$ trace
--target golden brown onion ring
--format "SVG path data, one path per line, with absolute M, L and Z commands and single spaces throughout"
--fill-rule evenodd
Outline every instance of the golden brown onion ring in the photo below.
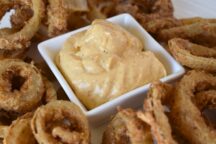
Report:
M 162 105 L 168 105 L 172 95 L 173 89 L 170 85 L 158 82 L 152 84 L 147 96 L 147 97 L 144 102 L 144 112 L 138 112 L 138 117 L 151 126 L 151 130 L 154 137 L 158 144 L 177 144 L 172 135 L 172 131 L 171 127 L 169 123 L 169 120 L 164 111 L 164 106 Z
M 30 41 L 37 31 L 38 31 L 44 11 L 44 4 L 42 0 L 32 0 L 32 9 L 34 13 L 34 14 L 29 20 L 23 28 L 19 31 L 12 34 L 6 35 L 0 37 L 0 49 L 8 50 L 21 49 L 28 47 L 30 45 Z M 13 8 L 15 6 L 13 5 L 9 8 Z M 1 5 L 5 6 L 4 3 L 1 3 Z M 12 2 L 11 2 L 12 4 L 14 3 Z M 4 13 L 6 12 L 5 10 Z
M 204 91 L 215 90 L 216 88 L 216 77 L 210 74 L 200 71 L 190 71 L 181 79 L 177 86 L 175 90 L 175 95 L 173 103 L 171 109 L 171 117 L 173 125 L 177 131 L 178 130 L 190 143 L 200 144 L 209 143 L 207 144 L 212 144 L 216 143 L 216 132 L 210 126 L 205 123 L 205 120 L 203 116 L 202 118 L 202 112 L 199 108 L 199 103 L 196 102 L 196 93 L 198 93 Z M 214 95 L 214 97 L 210 99 L 205 100 L 204 103 L 208 100 L 208 104 L 215 105 L 211 100 L 215 99 L 216 95 Z
M 37 142 L 31 130 L 30 123 L 32 115 L 33 114 L 25 114 L 25 115 L 21 117 L 14 121 L 13 122 L 8 129 L 8 131 L 4 138 L 3 143 L 6 144 L 37 144 Z
M 214 49 L 199 45 L 195 44 L 183 39 L 178 38 L 174 38 L 176 39 L 173 39 L 168 42 L 169 48 L 169 49 L 172 54 L 176 59 L 178 61 L 183 65 L 193 69 L 197 69 L 215 72 L 216 70 L 216 50 Z
M 90 134 L 89 129 L 88 122 L 85 116 L 79 107 L 72 103 L 68 101 L 52 101 L 46 105 L 39 108 L 36 111 L 31 122 L 31 127 L 34 135 L 38 142 L 38 143 L 42 144 L 45 144 L 70 143 L 89 144 L 90 142 Z
M 172 28 L 161 30 L 163 31 L 160 31 L 157 39 L 162 40 L 160 41 L 168 42 L 168 40 L 175 38 L 180 38 L 187 39 L 198 44 L 200 44 L 206 46 L 213 47 L 216 45 L 216 41 L 213 39 L 216 39 L 216 23 L 211 23 L 202 22 L 198 23 L 195 23 L 187 25 L 180 26 Z
M 147 144 L 153 144 L 153 141 L 151 133 L 150 128 L 148 125 L 138 118 L 135 111 L 131 109 L 127 108 L 129 109 L 123 109 L 118 112 L 107 127 L 103 135 L 103 140 L 102 144 Z
M 30 111 L 31 111 L 37 107 L 44 93 L 44 86 L 43 82 L 42 77 L 39 71 L 33 64 L 29 64 L 17 59 L 5 59 L 0 61 L 0 109 L 2 109 L 6 111 L 12 111 L 20 113 L 24 113 Z
M 161 18 L 153 19 L 145 24 L 145 29 L 150 33 L 157 37 L 157 35 L 161 30 L 168 29 L 176 27 L 184 26 L 193 24 L 198 23 L 216 23 L 216 19 L 207 19 L 199 17 L 190 18 L 176 19 L 172 17 L 167 17 L 163 18 L 163 17 Z

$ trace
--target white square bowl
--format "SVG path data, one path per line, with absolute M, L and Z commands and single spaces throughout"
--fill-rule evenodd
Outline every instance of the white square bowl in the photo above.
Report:
M 117 98 L 99 106 L 91 110 L 87 110 L 79 100 L 76 96 L 71 88 L 57 67 L 55 63 L 55 57 L 60 50 L 64 42 L 71 36 L 77 33 L 89 28 L 89 26 L 79 29 L 45 41 L 39 44 L 38 47 L 40 53 L 46 62 L 64 90 L 70 100 L 79 106 L 84 112 L 88 118 L 91 124 L 99 124 L 103 122 L 112 114 L 116 111 L 116 106 L 137 108 L 143 104 L 144 96 L 149 88 L 149 84 L 142 86 L 122 95 Z M 153 51 L 157 58 L 162 62 L 166 69 L 168 74 L 167 76 L 161 79 L 161 81 L 166 82 L 171 82 L 183 75 L 185 71 L 183 67 L 177 62 L 174 59 L 164 48 L 149 35 L 143 28 L 131 15 L 127 14 L 123 14 L 107 19 L 107 20 L 120 25 L 139 38 L 143 42 L 145 50 Z

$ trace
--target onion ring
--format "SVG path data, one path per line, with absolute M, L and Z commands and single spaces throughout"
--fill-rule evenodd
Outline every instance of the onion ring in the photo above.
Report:
M 216 23 L 211 23 L 201 22 L 199 23 L 195 23 L 187 25 L 180 26 L 167 29 L 161 30 L 158 35 L 158 39 L 166 42 L 171 39 L 176 38 L 181 38 L 190 40 L 192 42 L 206 46 L 210 47 L 214 47 L 216 45 L 216 41 L 213 39 L 216 39 Z
M 193 69 L 198 69 L 215 72 L 216 70 L 216 50 L 211 48 L 205 47 L 200 45 L 194 44 L 186 40 L 178 38 L 177 38 L 170 40 L 168 43 L 170 52 L 171 52 L 176 59 L 178 61 L 183 65 Z
M 14 121 L 13 122 L 8 129 L 8 131 L 5 137 L 4 138 L 3 143 L 6 144 L 37 144 L 36 139 L 35 139 L 31 130 L 30 123 L 32 115 L 33 114 L 25 114 L 25 115 L 21 117 Z
M 171 126 L 170 126 L 168 117 L 166 116 L 164 112 L 164 108 L 162 104 L 166 103 L 168 104 L 170 100 L 170 97 L 172 93 L 173 89 L 170 85 L 157 82 L 152 84 L 147 96 L 147 97 L 144 102 L 144 112 L 138 112 L 138 117 L 151 126 L 151 130 L 157 143 L 162 144 L 177 144 L 172 135 L 172 131 Z
M 205 119 L 202 116 L 199 102 L 200 100 L 199 99 L 197 104 L 196 100 L 197 98 L 201 98 L 202 97 L 197 97 L 196 94 L 197 93 L 204 91 L 215 90 L 216 88 L 216 77 L 210 74 L 200 71 L 190 71 L 182 78 L 178 84 L 176 89 L 175 90 L 175 95 L 172 107 L 171 108 L 171 117 L 173 125 L 177 131 L 183 135 L 190 143 L 201 144 L 207 143 L 210 144 L 216 143 L 216 132 L 209 126 L 205 123 Z M 208 104 L 214 104 L 215 107 L 215 103 L 211 101 L 216 98 L 216 94 L 214 94 L 213 98 L 205 95 L 205 99 L 204 103 L 208 106 Z M 208 101 L 208 103 L 205 102 Z
M 1 74 L 0 83 L 0 109 L 2 109 L 6 111 L 12 111 L 20 113 L 24 113 L 30 111 L 31 111 L 37 107 L 44 93 L 44 86 L 43 82 L 42 77 L 39 71 L 33 64 L 29 64 L 24 62 L 20 60 L 12 59 L 5 59 L 0 61 L 0 76 Z
M 121 144 L 119 143 L 126 144 L 149 144 L 153 144 L 153 141 L 151 133 L 150 128 L 147 124 L 142 122 L 137 116 L 135 111 L 131 109 L 127 108 L 129 109 L 123 109 L 118 112 L 113 119 L 106 129 L 103 135 L 103 140 L 102 144 Z
M 166 17 L 162 18 L 164 17 L 160 18 L 154 19 L 151 20 L 145 24 L 145 28 L 146 30 L 157 38 L 160 31 L 163 30 L 167 29 L 167 30 L 171 28 L 184 26 L 193 24 L 198 23 L 216 23 L 216 19 L 205 19 L 200 17 L 188 18 L 180 19 L 176 19 L 172 17 Z M 181 35 L 180 36 L 181 38 Z
M 44 11 L 44 4 L 42 0 L 32 0 L 32 9 L 34 13 L 34 14 L 29 20 L 23 28 L 19 31 L 9 35 L 5 35 L 0 37 L 0 49 L 8 50 L 21 49 L 26 48 L 30 45 L 30 41 L 35 34 L 38 30 L 41 22 Z M 13 8 L 15 4 L 12 1 L 11 3 L 9 8 Z M 1 5 L 5 6 L 5 3 L 1 4 Z M 7 9 L 4 11 L 3 12 L 5 13 Z M 8 4 L 7 6 L 9 6 Z
M 89 129 L 88 122 L 85 116 L 82 112 L 79 107 L 72 103 L 68 101 L 52 101 L 46 105 L 39 108 L 36 111 L 31 122 L 31 127 L 34 135 L 38 142 L 39 143 L 53 144 L 58 143 L 73 143 L 86 144 L 90 143 L 90 134 Z

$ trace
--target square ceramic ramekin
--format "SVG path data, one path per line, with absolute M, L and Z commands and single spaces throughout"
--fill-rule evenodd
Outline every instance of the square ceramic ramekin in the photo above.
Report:
M 60 71 L 57 67 L 55 63 L 55 57 L 60 50 L 64 42 L 71 36 L 77 33 L 85 30 L 89 28 L 89 26 L 70 32 L 62 35 L 45 41 L 39 44 L 38 47 L 40 53 L 46 62 L 64 90 L 70 100 L 79 106 L 84 112 L 88 118 L 91 123 L 96 124 L 103 123 L 110 116 L 116 111 L 116 107 L 120 106 L 123 107 L 130 107 L 135 108 L 139 107 L 143 104 L 144 96 L 149 88 L 149 84 L 142 86 L 124 94 L 91 110 L 87 110 L 79 100 L 76 96 L 64 77 Z M 154 52 L 157 58 L 162 62 L 165 67 L 167 71 L 168 75 L 160 80 L 166 82 L 170 82 L 174 81 L 182 75 L 183 75 L 185 71 L 183 67 L 177 62 L 175 60 L 163 47 L 146 32 L 143 28 L 131 15 L 127 14 L 123 14 L 107 19 L 107 20 L 117 24 L 123 27 L 130 32 L 139 38 L 143 42 L 145 49 Z

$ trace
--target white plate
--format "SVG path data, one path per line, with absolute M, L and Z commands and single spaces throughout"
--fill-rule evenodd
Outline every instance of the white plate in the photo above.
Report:
M 115 113 L 118 106 L 125 107 L 129 107 L 136 108 L 142 105 L 145 93 L 147 92 L 149 86 L 148 84 L 135 89 L 116 98 L 91 110 L 87 110 L 77 98 L 62 74 L 57 67 L 55 63 L 55 57 L 58 53 L 62 47 L 63 43 L 71 36 L 81 31 L 85 30 L 89 28 L 89 26 L 67 33 L 57 37 L 50 39 L 39 44 L 38 47 L 40 53 L 54 74 L 61 85 L 65 91 L 70 100 L 80 106 L 85 113 L 89 120 L 93 124 L 99 124 L 110 118 L 111 115 Z M 183 67 L 171 57 L 172 56 L 142 28 L 131 15 L 127 14 L 123 14 L 116 16 L 107 20 L 120 25 L 123 27 L 141 40 L 144 46 L 145 50 L 152 51 L 165 67 L 167 71 L 168 75 L 160 80 L 166 82 L 170 82 L 175 80 L 181 76 L 185 71 Z

